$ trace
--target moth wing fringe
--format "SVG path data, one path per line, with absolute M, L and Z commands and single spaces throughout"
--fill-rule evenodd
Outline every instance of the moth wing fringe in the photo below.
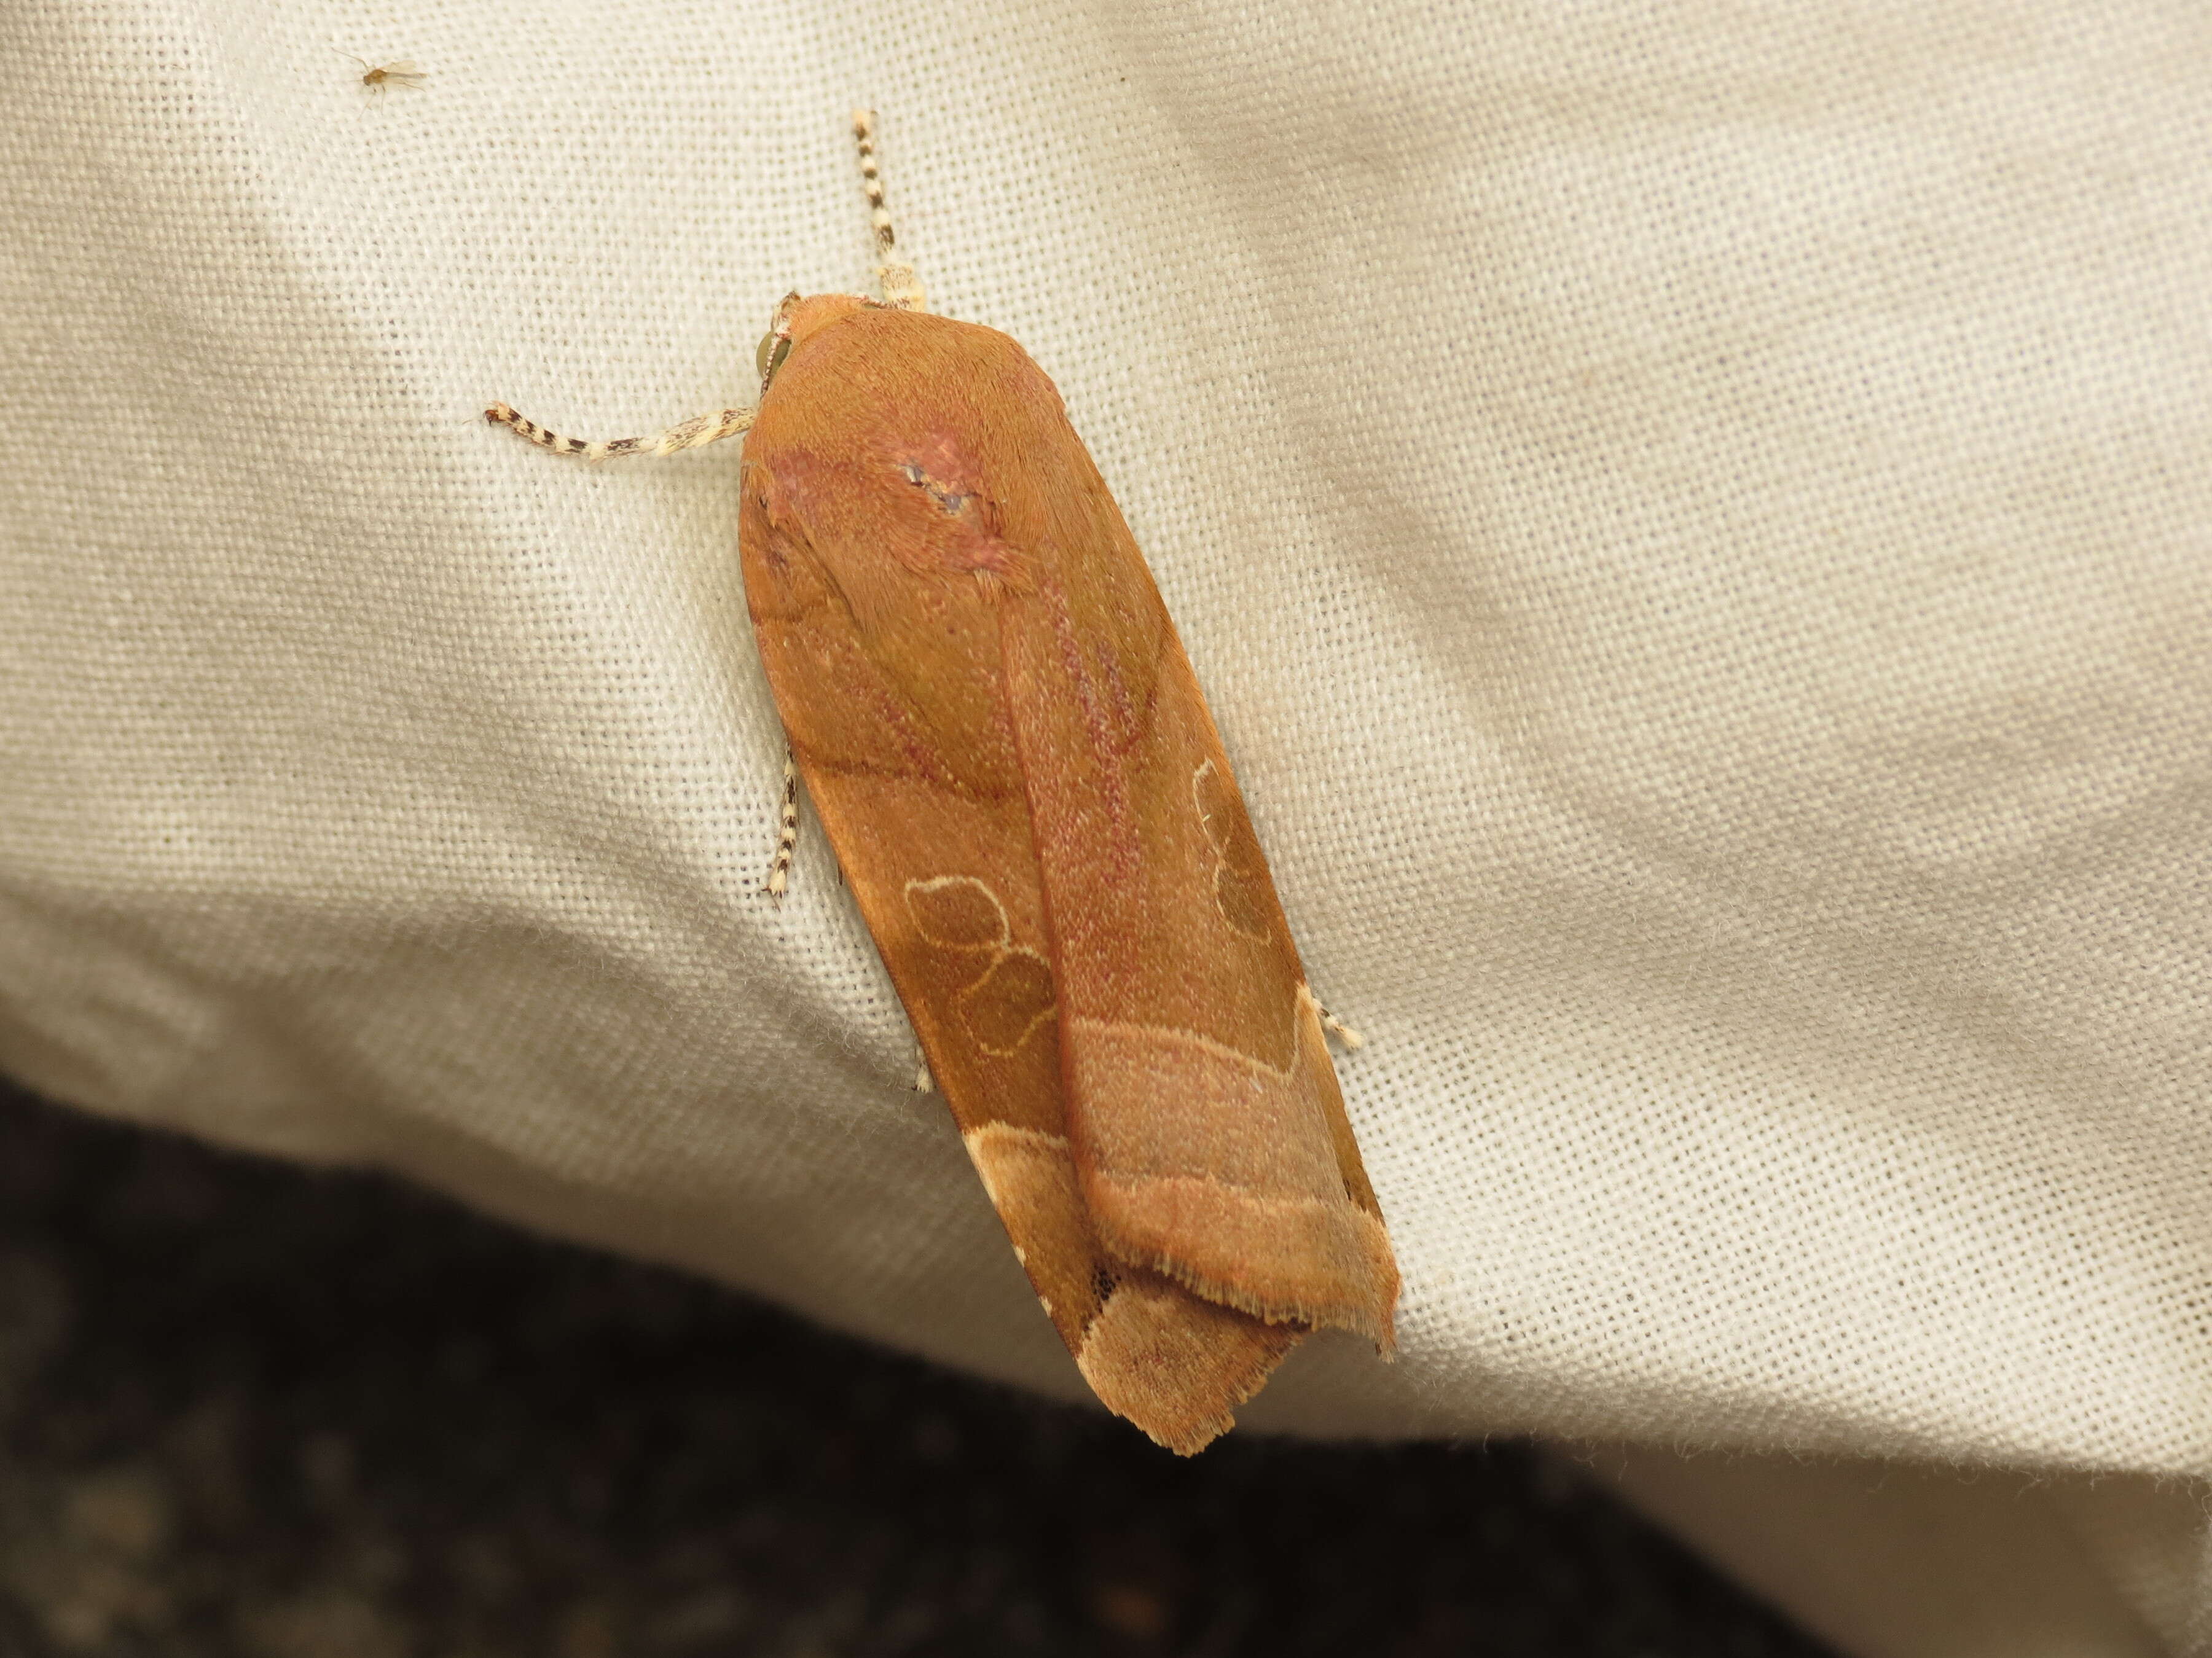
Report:
M 1079 1369 L 1102 1401 L 1163 1447 L 1180 1455 L 1192 1456 L 1234 1426 L 1234 1410 L 1261 1391 L 1284 1357 L 1309 1333 L 1302 1324 L 1261 1324 L 1223 1306 L 1194 1297 L 1170 1278 L 1139 1272 L 1122 1278 L 1087 1328 L 1075 1356 Z
M 1171 1280 L 1195 1298 L 1270 1326 L 1294 1325 L 1308 1331 L 1318 1327 L 1339 1327 L 1369 1340 L 1385 1360 L 1395 1360 L 1395 1321 L 1387 1314 L 1379 1321 L 1347 1303 L 1342 1309 L 1319 1309 L 1291 1302 L 1273 1300 L 1202 1272 L 1170 1254 L 1156 1251 L 1127 1251 L 1104 1239 L 1102 1230 L 1102 1241 L 1109 1256 L 1120 1264 L 1145 1270 Z M 1373 1227 L 1388 1254 L 1387 1234 L 1380 1223 L 1361 1214 Z

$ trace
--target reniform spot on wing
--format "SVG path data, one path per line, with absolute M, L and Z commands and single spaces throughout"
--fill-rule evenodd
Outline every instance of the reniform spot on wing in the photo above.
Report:
M 1056 992 L 1049 965 L 1036 950 L 1013 944 L 1004 904 L 986 882 L 970 876 L 948 876 L 908 881 L 905 890 L 907 906 L 923 939 L 939 949 L 988 956 L 981 972 L 957 994 L 962 1024 L 982 1051 L 1002 1058 L 1017 1051 L 1055 1011 Z
M 1011 944 L 1010 927 L 1003 904 L 986 882 L 971 876 L 944 876 L 907 882 L 905 890 L 908 908 L 923 938 L 933 944 L 957 950 L 1000 950 Z
M 1035 951 L 1014 948 L 1000 956 L 981 979 L 957 995 L 963 1023 L 983 1051 L 1001 1057 L 1014 1054 L 1055 1011 L 1055 987 L 1048 965 Z

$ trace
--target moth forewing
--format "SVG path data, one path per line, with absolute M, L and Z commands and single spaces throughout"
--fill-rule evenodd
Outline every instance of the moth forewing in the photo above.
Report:
M 1390 1349 L 1399 1275 L 1344 1108 L 1315 1003 L 1213 721 L 1140 552 L 1045 374 L 1004 333 L 929 314 L 886 210 L 871 115 L 854 117 L 883 297 L 788 296 L 758 349 L 759 407 L 697 417 L 654 438 L 590 443 L 549 434 L 501 404 L 487 415 L 544 447 L 590 459 L 680 449 L 743 432 L 739 550 L 747 604 L 791 755 L 987 1192 L 1048 1315 L 1100 1400 L 1176 1452 L 1202 1448 L 1312 1327 L 1334 1324 Z M 795 817 L 790 789 L 770 890 L 781 890 Z

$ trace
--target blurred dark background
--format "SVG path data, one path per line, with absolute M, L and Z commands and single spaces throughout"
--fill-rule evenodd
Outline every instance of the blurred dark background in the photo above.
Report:
M 521 1235 L 380 1177 L 303 1171 L 65 1113 L 0 1084 L 0 1655 L 249 1655 L 251 1658 L 558 1658 L 1054 1655 L 1601 1655 L 1607 1658 L 1820 1658 L 1823 1650 L 1564 1467 L 1520 1445 L 1334 1448 L 1237 1436 L 1182 1463 L 1103 1416 L 1030 1400 L 840 1337 L 696 1280 Z

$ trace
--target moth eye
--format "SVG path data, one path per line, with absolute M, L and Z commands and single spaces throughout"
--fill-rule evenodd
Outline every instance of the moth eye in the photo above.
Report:
M 764 390 L 792 349 L 790 337 L 772 330 L 762 337 L 757 353 L 757 367 Z

